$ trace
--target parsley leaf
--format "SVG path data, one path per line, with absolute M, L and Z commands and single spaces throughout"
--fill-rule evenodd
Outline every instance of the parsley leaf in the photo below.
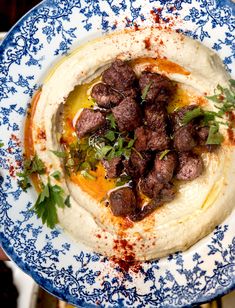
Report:
M 115 119 L 112 113 L 110 115 L 109 113 L 106 117 L 106 118 L 110 123 L 110 127 L 114 129 L 116 129 L 117 125 L 116 124 Z
M 66 152 L 62 151 L 50 151 L 58 157 L 61 158 L 66 158 L 67 154 Z
M 65 208 L 65 206 L 70 207 L 70 198 L 68 195 L 64 200 L 64 191 L 60 186 L 56 185 L 52 185 L 50 182 L 50 178 L 48 178 L 48 182 L 45 186 L 43 183 L 43 188 L 41 192 L 38 196 L 37 200 L 32 210 L 36 213 L 37 217 L 42 219 L 43 224 L 46 224 L 49 228 L 53 229 L 58 221 L 57 208 L 57 207 L 61 208 Z
M 200 117 L 198 116 L 203 116 L 204 114 L 204 110 L 203 112 L 202 108 L 198 107 L 199 108 L 196 108 L 185 113 L 185 114 L 181 122 L 182 122 L 183 125 L 185 125 L 189 123 L 189 122 L 195 118 Z
M 82 176 L 90 180 L 96 180 L 96 177 L 92 175 L 87 171 L 86 170 L 82 170 L 81 173 Z
M 121 175 L 118 179 L 117 177 L 116 184 L 117 187 L 122 186 L 128 183 L 129 181 L 130 183 L 131 177 L 132 176 L 127 175 L 123 174 L 125 175 Z
M 221 144 L 224 139 L 223 135 L 219 132 L 219 128 L 218 125 L 211 125 L 209 129 L 209 134 L 207 139 L 206 144 L 217 144 L 217 145 Z
M 29 180 L 29 176 L 33 174 L 45 174 L 46 172 L 46 168 L 44 162 L 36 155 L 31 159 L 25 159 L 24 162 L 23 172 L 19 173 L 17 173 L 17 176 L 22 179 L 20 180 L 18 180 L 18 185 L 23 189 L 21 190 L 26 191 L 31 185 Z
M 231 79 L 229 80 L 231 87 L 235 87 L 235 80 Z
M 61 172 L 57 170 L 58 171 L 54 171 L 51 175 L 53 177 L 58 180 L 59 180 L 61 176 Z
M 110 130 L 105 134 L 105 138 L 112 142 L 113 141 L 115 140 L 115 132 L 111 130 Z
M 0 143 L 0 148 L 4 146 L 4 144 L 1 140 Z
M 230 85 L 228 88 L 224 88 L 220 85 L 218 85 L 215 91 L 214 95 L 205 97 L 209 100 L 213 101 L 215 107 L 218 111 L 205 111 L 199 107 L 187 112 L 184 116 L 182 120 L 182 124 L 187 124 L 193 119 L 198 117 L 202 117 L 201 124 L 209 126 L 209 134 L 207 139 L 206 144 L 221 144 L 224 139 L 223 135 L 219 131 L 219 125 L 225 125 L 232 129 L 234 126 L 234 124 L 230 118 L 231 113 L 235 112 L 235 80 L 231 79 L 229 81 Z
M 167 149 L 163 151 L 162 151 L 159 157 L 159 160 L 161 160 L 172 150 Z
M 151 81 L 150 80 L 149 84 L 147 84 L 143 90 L 143 92 L 141 96 L 142 101 L 145 101 L 146 98 L 151 86 L 153 82 Z

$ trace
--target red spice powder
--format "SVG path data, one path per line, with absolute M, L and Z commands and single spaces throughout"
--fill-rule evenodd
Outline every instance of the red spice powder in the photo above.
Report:
M 9 173 L 11 177 L 14 177 L 15 175 L 15 170 L 14 166 L 11 165 L 9 168 Z
M 137 31 L 139 30 L 139 27 L 137 23 L 134 23 L 134 30 Z
M 153 10 L 150 11 L 150 13 L 152 16 L 155 23 L 160 23 L 160 17 L 161 9 L 157 9 L 157 12 Z
M 113 262 L 118 265 L 122 272 L 129 272 L 129 270 L 131 270 L 135 273 L 138 273 L 142 268 L 140 264 L 140 262 L 135 261 L 134 257 L 130 255 L 125 258 L 125 260 L 124 260 L 113 258 L 109 259 Z
M 117 251 L 122 253 L 122 258 L 120 259 L 114 257 L 110 259 L 112 261 L 119 266 L 122 272 L 127 272 L 130 270 L 131 270 L 136 273 L 141 269 L 140 262 L 136 261 L 135 259 L 135 255 L 133 251 L 133 246 L 136 244 L 132 243 L 134 244 L 129 243 L 126 239 L 117 239 L 119 240 L 114 240 L 114 244 L 113 249 Z
M 149 50 L 151 49 L 151 44 L 149 36 L 148 38 L 146 38 L 144 39 L 145 47 L 148 51 Z
M 233 146 L 234 144 L 235 146 L 235 139 L 234 132 L 232 128 L 228 128 L 227 131 L 228 136 L 229 140 Z
M 45 130 L 39 129 L 37 137 L 39 137 L 37 138 L 42 140 L 44 140 L 42 139 L 46 140 L 46 135 Z
M 102 237 L 100 236 L 102 235 L 98 234 L 95 236 L 100 239 Z
M 60 139 L 60 144 L 62 145 L 66 145 L 67 143 L 67 142 L 62 136 Z
M 20 140 L 16 135 L 12 134 L 11 135 L 11 140 L 14 141 L 15 141 L 16 146 L 20 147 L 21 145 L 21 141 Z
M 226 112 L 226 115 L 228 116 L 230 123 L 231 121 L 230 125 L 231 127 L 235 127 L 235 115 L 232 111 L 230 112 Z

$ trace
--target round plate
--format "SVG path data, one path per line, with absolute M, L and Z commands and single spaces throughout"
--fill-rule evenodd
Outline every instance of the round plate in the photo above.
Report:
M 1 137 L 4 145 L 0 150 L 0 164 L 1 168 L 0 185 L 0 238 L 2 246 L 10 257 L 24 271 L 33 277 L 36 282 L 48 291 L 66 301 L 82 307 L 100 306 L 105 307 L 144 307 L 148 306 L 167 307 L 179 307 L 210 300 L 227 292 L 235 287 L 235 212 L 211 234 L 184 253 L 177 253 L 153 262 L 142 263 L 138 273 L 131 270 L 124 274 L 119 267 L 105 258 L 88 250 L 83 246 L 76 244 L 58 227 L 54 230 L 46 228 L 30 209 L 37 198 L 33 188 L 25 194 L 17 185 L 17 173 L 21 169 L 24 120 L 28 106 L 34 93 L 40 86 L 46 73 L 60 58 L 81 44 L 106 32 L 133 26 L 137 31 L 139 26 L 168 26 L 183 32 L 218 52 L 228 70 L 234 75 L 235 41 L 235 5 L 232 1 L 206 0 L 150 0 L 146 1 L 136 0 L 99 0 L 95 1 L 83 0 L 49 0 L 41 3 L 20 20 L 16 26 L 9 32 L 0 47 L 0 115 Z

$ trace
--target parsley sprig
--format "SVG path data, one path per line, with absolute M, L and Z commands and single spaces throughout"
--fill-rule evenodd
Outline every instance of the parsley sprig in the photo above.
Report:
M 182 124 L 185 125 L 189 123 L 193 119 L 200 117 L 202 118 L 202 125 L 209 125 L 209 134 L 207 139 L 206 144 L 221 144 L 223 141 L 223 135 L 219 131 L 220 125 L 224 125 L 231 128 L 232 124 L 229 118 L 229 113 L 234 112 L 235 110 L 235 80 L 230 79 L 230 84 L 229 88 L 223 88 L 222 86 L 218 85 L 215 92 L 214 96 L 208 96 L 206 99 L 213 100 L 215 108 L 219 111 L 206 111 L 199 107 L 187 112 L 184 116 L 182 120 Z
M 63 188 L 57 185 L 52 185 L 50 179 L 50 177 L 48 177 L 48 183 L 46 184 L 42 184 L 42 190 L 40 194 L 39 194 L 36 202 L 32 210 L 36 213 L 37 217 L 42 219 L 43 224 L 46 224 L 49 228 L 53 229 L 58 221 L 57 208 L 62 208 L 69 207 L 71 206 L 70 201 L 70 196 L 65 197 L 65 194 Z
M 85 177 L 91 179 L 95 179 L 90 175 L 89 177 L 89 172 L 92 171 L 96 170 L 96 169 L 98 162 L 97 158 L 95 156 L 96 152 L 93 148 L 89 146 L 88 139 L 85 139 L 80 142 L 79 141 L 75 143 L 69 145 L 65 150 L 61 151 L 52 151 L 56 156 L 62 159 L 66 174 L 69 176 L 73 173 L 77 173 L 79 171 L 83 171 L 82 174 Z
M 17 175 L 20 179 L 18 182 L 19 186 L 25 191 L 31 186 L 29 178 L 32 174 L 45 174 L 46 170 L 45 164 L 43 162 L 36 154 L 32 159 L 25 159 L 23 165 L 23 172 L 17 173 Z
M 106 117 L 108 121 L 108 128 L 105 133 L 101 136 L 94 133 L 90 137 L 81 139 L 77 142 L 68 146 L 62 151 L 52 151 L 55 155 L 63 160 L 63 164 L 66 172 L 69 176 L 73 173 L 79 172 L 86 178 L 90 180 L 94 180 L 97 178 L 90 171 L 95 171 L 99 162 L 104 159 L 106 160 L 110 160 L 114 158 L 123 156 L 128 159 L 130 157 L 132 149 L 135 150 L 133 146 L 135 141 L 135 139 L 130 136 L 128 132 L 119 132 L 113 115 L 109 113 Z
M 142 102 L 146 100 L 147 95 L 153 82 L 151 80 L 144 88 L 141 96 Z

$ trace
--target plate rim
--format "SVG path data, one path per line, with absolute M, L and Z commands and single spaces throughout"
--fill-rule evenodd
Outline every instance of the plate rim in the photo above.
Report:
M 34 271 L 27 267 L 27 264 L 21 260 L 13 250 L 13 248 L 7 245 L 8 240 L 4 235 L 0 237 L 0 245 L 6 253 L 9 258 L 24 272 L 35 280 L 41 287 L 54 296 L 67 301 L 68 299 L 67 297 L 63 297 L 53 285 L 48 285 L 44 286 L 40 280 L 44 278 L 38 276 Z M 0 52 L 6 48 L 10 42 L 13 35 L 18 32 L 18 29 L 23 22 L 33 13 L 37 10 L 46 5 L 51 6 L 53 5 L 53 1 L 49 0 L 43 0 L 31 9 L 23 16 L 19 19 L 15 25 L 8 31 L 3 39 L 0 44 Z M 190 307 L 195 304 L 202 304 L 220 297 L 225 295 L 229 293 L 235 289 L 235 275 L 233 278 L 233 284 L 227 288 L 217 291 L 214 295 L 202 297 L 200 301 L 192 302 L 188 305 L 182 307 Z M 81 307 L 87 307 L 85 308 L 92 307 L 90 308 L 97 307 L 96 305 L 90 304 L 79 298 L 77 300 L 81 306 Z M 234 2 L 230 0 L 230 4 L 234 6 Z M 176 307 L 174 306 L 164 306 L 167 307 Z M 122 305 L 114 307 L 123 307 Z M 72 300 L 68 302 L 73 303 Z

